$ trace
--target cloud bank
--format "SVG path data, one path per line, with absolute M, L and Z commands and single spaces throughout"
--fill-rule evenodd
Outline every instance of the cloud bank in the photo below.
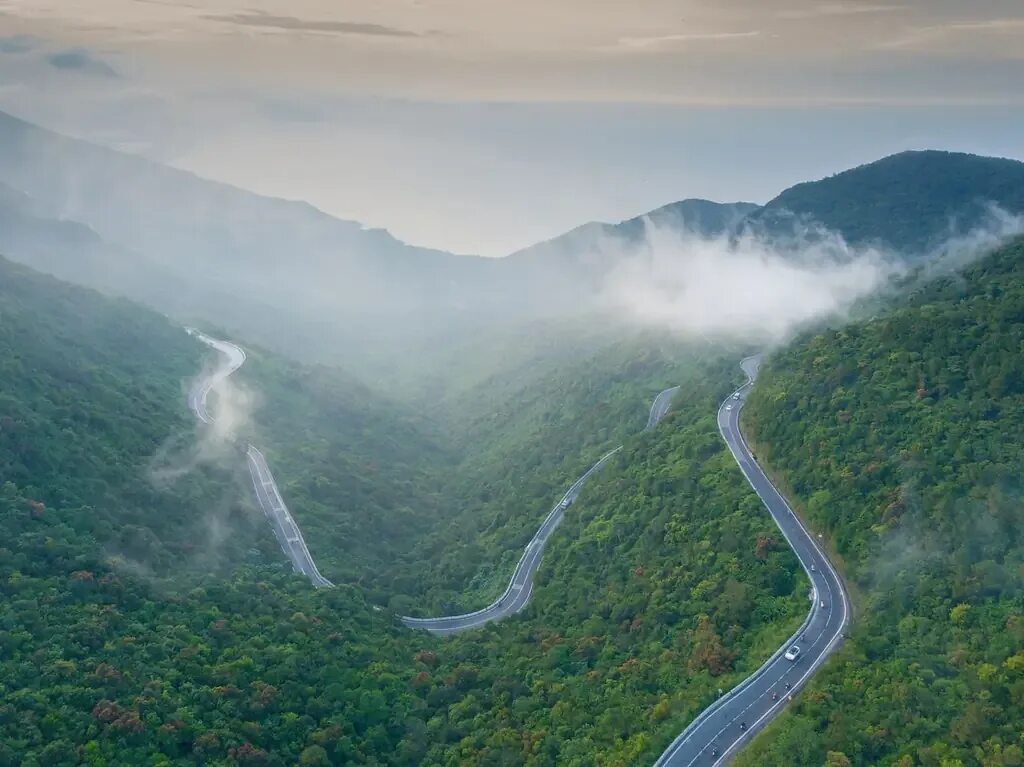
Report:
M 658 227 L 648 222 L 645 241 L 613 270 L 606 281 L 603 298 L 611 307 L 642 323 L 704 336 L 770 343 L 782 341 L 801 325 L 827 316 L 845 313 L 855 301 L 878 290 L 905 267 L 878 249 L 853 249 L 838 235 L 817 231 L 800 247 L 780 247 L 753 236 L 707 238 L 688 231 Z
M 781 343 L 807 324 L 823 320 L 842 321 L 859 300 L 894 286 L 894 278 L 911 275 L 915 284 L 962 269 L 1011 237 L 1024 233 L 1024 218 L 990 206 L 983 222 L 966 233 L 956 233 L 953 221 L 948 239 L 920 260 L 910 260 L 879 248 L 850 246 L 839 234 L 811 226 L 788 238 L 767 240 L 755 235 L 705 237 L 690 231 L 658 226 L 647 220 L 644 241 L 622 254 L 621 263 L 607 275 L 602 297 L 604 304 L 638 322 L 703 337 L 766 344 Z

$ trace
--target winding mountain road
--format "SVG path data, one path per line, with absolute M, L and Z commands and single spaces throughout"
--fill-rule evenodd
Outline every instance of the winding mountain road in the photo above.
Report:
M 456 615 L 429 618 L 401 617 L 401 621 L 410 628 L 423 629 L 438 635 L 449 635 L 480 627 L 488 623 L 500 620 L 521 611 L 528 603 L 532 595 L 534 577 L 541 563 L 544 549 L 551 535 L 563 519 L 565 510 L 575 501 L 587 479 L 597 471 L 621 449 L 621 445 L 603 456 L 571 485 L 562 497 L 550 511 L 533 537 L 527 545 L 513 572 L 512 578 L 502 595 L 488 606 L 474 612 Z M 652 428 L 666 415 L 674 395 L 679 390 L 678 386 L 661 391 L 656 397 L 651 407 L 646 429 Z
M 796 555 L 811 583 L 811 608 L 800 629 L 756 671 L 698 715 L 656 760 L 654 767 L 719 767 L 732 760 L 740 748 L 782 711 L 812 675 L 840 645 L 850 618 L 850 602 L 845 586 L 815 536 L 803 524 L 757 463 L 739 428 L 739 416 L 758 374 L 760 354 L 740 362 L 749 380 L 722 403 L 717 417 L 720 433 L 750 486 L 762 501 Z M 623 446 L 619 446 L 603 456 L 573 483 L 549 513 L 527 545 L 503 594 L 490 605 L 471 613 L 430 618 L 401 617 L 403 624 L 440 635 L 449 635 L 479 627 L 518 613 L 529 603 L 546 544 L 589 477 L 602 468 Z M 247 458 L 256 498 L 271 524 L 281 546 L 296 570 L 307 576 L 316 588 L 334 585 L 319 573 L 298 527 L 285 504 L 262 453 L 251 444 L 247 446 Z M 207 395 L 245 363 L 246 355 L 240 347 L 188 328 L 189 333 L 221 354 L 221 364 L 210 374 L 200 379 L 189 392 L 189 405 L 198 419 L 208 425 L 216 422 L 207 409 Z M 664 417 L 679 386 L 661 391 L 652 403 L 646 429 L 654 428 Z M 789 656 L 794 646 L 800 649 L 795 659 Z
M 659 393 L 653 402 L 651 407 L 647 424 L 645 429 L 650 429 L 657 425 L 664 417 L 667 413 L 675 394 L 679 391 L 680 386 L 674 386 Z
M 296 571 L 306 576 L 315 587 L 329 587 L 334 585 L 319 572 L 297 524 L 287 508 L 264 456 L 255 446 L 247 444 L 247 462 L 256 499 L 268 520 L 281 547 Z M 216 424 L 207 407 L 207 396 L 245 363 L 246 355 L 242 348 L 232 343 L 213 338 L 195 329 L 187 328 L 187 333 L 216 351 L 221 355 L 220 363 L 213 372 L 199 379 L 190 390 L 188 397 L 189 407 L 200 421 L 208 425 Z
M 757 375 L 760 359 L 759 355 L 743 360 L 741 364 L 749 380 L 721 405 L 718 412 L 718 425 L 722 436 L 748 482 L 764 504 L 805 570 L 812 584 L 810 612 L 799 630 L 754 673 L 702 712 L 670 745 L 655 763 L 655 767 L 690 767 L 694 765 L 719 766 L 731 760 L 739 749 L 785 707 L 795 693 L 839 646 L 850 617 L 850 603 L 844 584 L 814 535 L 809 532 L 757 463 L 739 428 L 740 413 Z M 785 651 L 795 644 L 801 649 L 795 662 L 786 658 Z

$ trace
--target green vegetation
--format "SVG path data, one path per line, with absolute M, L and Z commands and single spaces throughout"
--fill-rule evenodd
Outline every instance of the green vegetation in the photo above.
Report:
M 299 365 L 253 346 L 235 381 L 255 394 L 255 408 L 238 435 L 262 446 L 323 570 L 340 587 L 316 592 L 289 567 L 252 498 L 240 446 L 210 441 L 185 408 L 186 387 L 206 359 L 204 348 L 163 317 L 0 261 L 0 746 L 0 765 L 436 765 L 618 767 L 649 763 L 696 713 L 761 662 L 801 620 L 807 581 L 720 441 L 713 414 L 737 376 L 737 354 L 608 324 L 589 303 L 615 259 L 580 258 L 605 238 L 636 239 L 644 221 L 587 226 L 501 262 L 426 251 L 298 204 L 262 198 L 42 131 L 0 114 L 0 246 L 39 268 L 188 317 L 205 318 L 304 360 L 341 360 L 402 401 L 390 399 L 334 368 Z M 744 415 L 759 449 L 815 527 L 829 532 L 861 600 L 852 638 L 781 720 L 740 757 L 740 765 L 1024 765 L 1024 512 L 1024 243 L 1016 243 L 958 276 L 928 284 L 882 317 L 802 339 L 770 360 Z M 857 245 L 879 242 L 913 255 L 985 221 L 989 203 L 1024 213 L 1024 163 L 941 152 L 908 152 L 785 191 L 763 209 L 690 200 L 651 213 L 663 225 L 684 220 L 711 235 L 731 230 L 741 218 L 768 231 L 791 231 L 794 218 L 817 221 Z M 513 620 L 445 640 L 403 629 L 395 615 L 479 608 L 500 592 L 531 533 L 571 481 L 601 454 L 621 441 L 626 449 L 586 486 L 548 547 L 531 606 Z M 684 387 L 673 415 L 654 432 L 640 433 L 653 395 L 673 383 Z M 301 254 L 281 270 L 280 252 Z
M 649 763 L 698 711 L 753 669 L 798 625 L 806 608 L 806 580 L 721 442 L 713 414 L 738 375 L 734 355 L 636 336 L 565 358 L 553 354 L 519 385 L 483 375 L 465 385 L 463 415 L 442 432 L 432 412 L 387 402 L 332 369 L 296 367 L 255 348 L 239 380 L 275 406 L 258 408 L 245 431 L 265 445 L 288 498 L 337 589 L 314 591 L 289 569 L 248 495 L 242 457 L 231 449 L 197 462 L 194 425 L 184 406 L 185 385 L 202 363 L 203 348 L 163 318 L 0 262 L 0 526 L 0 765 L 261 764 L 620 766 Z M 803 338 L 769 360 L 745 414 L 747 427 L 813 526 L 829 532 L 861 597 L 851 640 L 782 719 L 739 758 L 741 764 L 1017 765 L 1024 760 L 1018 722 L 1024 720 L 1024 550 L 1020 471 L 1024 455 L 1024 242 L 1016 242 L 958 276 L 932 282 L 886 316 Z M 501 586 L 539 519 L 590 459 L 621 439 L 627 447 L 585 489 L 549 545 L 531 606 L 515 619 L 447 640 L 405 630 L 395 620 L 396 610 L 480 606 Z M 641 432 L 650 398 L 670 382 L 683 385 L 674 411 L 659 429 Z
M 265 449 L 287 502 L 297 515 L 320 569 L 334 581 L 362 584 L 373 601 L 403 614 L 477 609 L 502 592 L 525 545 L 561 493 L 602 453 L 641 432 L 656 392 L 680 381 L 727 380 L 734 375 L 736 354 L 713 351 L 652 334 L 610 334 L 616 340 L 571 347 L 565 329 L 539 344 L 528 338 L 509 338 L 509 356 L 523 355 L 519 365 L 502 364 L 477 350 L 477 367 L 452 388 L 452 396 L 429 407 L 384 400 L 337 370 L 297 365 L 251 347 L 246 365 L 235 375 L 238 384 L 256 390 L 258 404 L 248 436 Z
M 239 554 L 263 537 L 259 523 L 238 506 L 231 473 L 213 464 L 199 466 L 187 483 L 172 482 L 173 464 L 190 459 L 177 448 L 192 441 L 193 421 L 183 406 L 185 384 L 203 364 L 201 350 L 182 330 L 161 317 L 124 302 L 109 301 L 0 259 L 0 478 L 19 487 L 39 518 L 53 516 L 45 507 L 80 509 L 60 519 L 77 534 L 91 538 L 113 555 L 157 569 L 185 563 L 204 568 L 215 566 L 222 546 Z M 212 528 L 230 523 L 239 533 L 230 540 L 220 540 Z M 157 484 L 149 480 L 159 475 L 168 477 Z
M 488 603 L 503 590 L 519 557 L 538 525 L 569 485 L 606 451 L 642 432 L 652 400 L 660 389 L 682 381 L 695 381 L 714 363 L 722 371 L 721 357 L 661 338 L 635 337 L 586 354 L 553 359 L 537 366 L 543 370 L 525 384 L 514 385 L 504 375 L 492 377 L 467 390 L 455 405 L 460 415 L 449 420 L 458 460 L 448 470 L 442 492 L 449 506 L 443 524 L 419 542 L 416 550 L 403 558 L 409 568 L 405 583 L 393 590 L 396 595 L 417 595 L 416 600 L 394 598 L 391 606 L 402 612 L 418 606 L 436 610 L 474 609 Z M 421 562 L 431 561 L 431 572 L 424 578 Z
M 1024 163 L 1012 160 L 938 151 L 916 151 L 897 154 L 835 175 L 819 181 L 801 183 L 786 190 L 750 217 L 752 221 L 775 226 L 787 226 L 786 212 L 810 218 L 843 235 L 848 242 L 856 244 L 880 242 L 907 253 L 921 252 L 937 245 L 955 231 L 966 232 L 985 220 L 988 204 L 993 203 L 1012 213 L 1024 213 Z
M 256 348 L 248 347 L 246 364 L 233 376 L 235 384 L 251 391 L 255 404 L 249 422 L 243 428 L 244 435 L 264 450 L 285 499 L 298 518 L 309 547 L 320 568 L 333 581 L 365 584 L 381 603 L 386 602 L 396 554 L 412 550 L 437 523 L 440 510 L 439 479 L 443 468 L 452 464 L 451 449 L 440 440 L 432 424 L 410 407 L 383 399 L 343 373 L 329 368 L 298 365 Z
M 501 665 L 517 683 L 513 690 L 489 683 L 472 694 L 469 714 L 459 705 L 444 712 L 444 720 L 466 732 L 452 747 L 434 746 L 429 752 L 429 764 L 626 765 L 650 763 L 695 714 L 763 661 L 804 617 L 807 584 L 769 517 L 743 483 L 716 430 L 715 409 L 728 386 L 704 382 L 695 374 L 683 381 L 689 400 L 663 428 L 628 441 L 625 451 L 586 488 L 550 545 L 531 607 L 518 619 L 451 640 L 449 652 L 472 653 L 483 677 Z
M 1024 244 L 1021 240 L 979 262 L 963 276 L 941 279 L 918 292 L 907 305 L 888 316 L 805 339 L 770 359 L 744 415 L 768 463 L 777 469 L 800 501 L 811 524 L 830 533 L 854 583 L 864 595 L 850 643 L 814 682 L 793 711 L 739 761 L 740 765 L 845 764 L 954 767 L 958 765 L 1020 765 L 1024 760 L 1020 726 L 1024 716 L 1024 507 L 1021 503 L 1024 427 Z
M 663 429 L 637 436 L 651 392 L 627 386 L 628 376 L 670 370 L 660 357 L 650 367 L 601 374 L 595 359 L 588 374 L 551 373 L 564 388 L 524 393 L 516 440 L 506 456 L 528 450 L 531 432 L 567 444 L 606 417 L 631 412 L 603 438 L 629 432 L 626 449 L 586 490 L 551 543 L 533 605 L 517 619 L 448 641 L 404 630 L 389 611 L 373 609 L 359 583 L 317 592 L 287 570 L 272 536 L 246 499 L 237 452 L 157 487 L 150 480 L 193 440 L 193 423 L 184 406 L 184 383 L 199 366 L 202 347 L 157 315 L 0 263 L 3 410 L 0 421 L 5 482 L 0 491 L 0 735 L 0 765 L 333 764 L 406 765 L 629 765 L 652 758 L 693 714 L 758 663 L 801 618 L 806 584 L 718 439 L 712 413 L 736 372 L 722 360 L 690 364 L 681 379 L 688 393 Z M 340 452 L 338 467 L 356 477 L 362 451 L 395 461 L 391 482 L 411 468 L 413 492 L 438 490 L 437 510 L 447 510 L 448 480 L 437 482 L 450 456 L 413 460 L 433 438 L 417 416 L 371 402 L 330 371 L 293 370 L 256 351 L 253 373 L 300 421 L 294 441 L 315 443 L 305 458 Z M 371 522 L 355 512 L 387 508 L 393 487 L 357 486 L 339 502 L 336 519 L 364 537 Z M 558 396 L 580 403 L 609 393 L 611 398 L 578 423 L 552 415 Z M 522 508 L 548 506 L 551 488 L 525 484 Z M 305 395 L 340 405 L 302 413 Z M 185 543 L 206 547 L 218 529 L 223 539 L 202 557 Z M 269 417 L 258 433 L 286 431 Z M 388 542 L 363 557 L 371 563 Z M 325 477 L 335 467 L 316 462 Z M 225 507 L 211 523 L 210 508 Z M 419 563 L 429 584 L 429 564 Z

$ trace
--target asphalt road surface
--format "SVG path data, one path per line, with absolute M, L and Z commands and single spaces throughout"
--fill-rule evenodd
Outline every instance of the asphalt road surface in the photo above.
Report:
M 334 585 L 320 574 L 307 547 L 301 532 L 286 506 L 264 456 L 257 448 L 250 444 L 247 447 L 247 461 L 257 501 L 269 521 L 282 549 L 289 559 L 296 571 L 308 577 L 315 587 L 328 587 Z M 214 424 L 216 419 L 208 412 L 207 399 L 209 394 L 244 364 L 246 357 L 244 350 L 234 344 L 213 338 L 190 327 L 186 332 L 221 354 L 220 363 L 215 370 L 198 380 L 189 392 L 189 406 L 199 420 L 206 424 Z
M 720 406 L 718 417 L 719 429 L 741 470 L 774 519 L 811 580 L 811 609 L 801 628 L 754 673 L 705 709 L 673 742 L 655 763 L 655 767 L 715 766 L 725 764 L 734 757 L 738 750 L 784 708 L 831 653 L 838 648 L 850 617 L 849 600 L 844 585 L 813 534 L 807 530 L 757 464 L 739 429 L 739 415 L 757 374 L 760 358 L 756 355 L 740 363 L 750 379 Z M 795 644 L 801 649 L 796 661 L 786 659 L 784 653 Z
M 190 408 L 199 420 L 206 424 L 213 424 L 214 420 L 207 410 L 207 398 L 210 392 L 237 370 L 244 364 L 246 357 L 244 350 L 234 344 L 212 338 L 196 330 L 189 328 L 186 332 L 198 340 L 217 351 L 223 356 L 215 370 L 198 380 L 190 390 L 188 400 Z
M 408 627 L 426 630 L 439 635 L 449 635 L 476 628 L 519 612 L 527 605 L 532 595 L 534 577 L 541 563 L 544 549 L 551 535 L 563 519 L 565 510 L 576 500 L 586 480 L 599 469 L 623 447 L 619 446 L 607 453 L 575 481 L 551 510 L 525 549 L 503 594 L 488 606 L 471 613 L 430 618 L 401 617 L 402 622 Z M 667 413 L 673 396 L 680 387 L 673 387 L 658 394 L 651 408 L 647 425 L 648 429 L 656 425 Z
M 679 390 L 680 386 L 675 386 L 664 390 L 657 395 L 651 407 L 647 424 L 645 429 L 650 429 L 659 423 L 667 413 L 675 395 Z
M 265 457 L 257 448 L 250 444 L 247 450 L 247 459 L 255 493 L 261 507 L 269 520 L 282 549 L 287 555 L 297 570 L 307 576 L 315 587 L 328 587 L 334 585 L 320 574 L 307 547 L 301 532 L 287 508 L 267 464 Z

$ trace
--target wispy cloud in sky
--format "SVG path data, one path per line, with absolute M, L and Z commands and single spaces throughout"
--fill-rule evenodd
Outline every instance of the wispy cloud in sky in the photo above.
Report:
M 418 37 L 417 33 L 402 29 L 378 24 L 361 22 L 305 19 L 289 16 L 283 16 L 260 13 L 236 13 L 228 15 L 207 15 L 203 18 L 213 21 L 245 26 L 267 28 L 289 31 L 385 37 Z
M 625 37 L 618 40 L 613 50 L 638 51 L 648 50 L 657 51 L 669 49 L 693 43 L 710 42 L 719 42 L 757 37 L 762 33 L 758 30 L 728 31 L 695 33 L 681 33 L 651 36 L 647 37 Z
M 784 19 L 807 19 L 864 14 L 888 13 L 911 10 L 911 6 L 904 4 L 885 4 L 865 2 L 822 2 L 799 8 L 784 8 L 777 13 L 778 17 Z
M 117 77 L 118 73 L 113 67 L 84 50 L 78 49 L 57 52 L 47 55 L 46 59 L 51 66 L 57 69 L 73 71 L 88 75 L 112 78 Z
M 881 49 L 937 53 L 944 52 L 948 54 L 969 51 L 989 57 L 1004 57 L 1014 59 L 1024 59 L 1024 17 L 986 19 L 974 21 L 959 21 L 940 24 L 907 27 L 898 35 L 880 41 L 877 47 Z
M 902 98 L 918 103 L 933 96 L 948 100 L 1020 102 L 1022 94 L 1006 92 L 975 66 L 979 62 L 1024 60 L 1024 8 L 1019 0 L 993 0 L 969 4 L 956 0 L 650 0 L 594 6 L 591 0 L 523 0 L 508 4 L 461 0 L 437 2 L 350 0 L 342 5 L 332 0 L 205 0 L 201 3 L 125 0 L 93 0 L 83 4 L 60 0 L 6 0 L 4 22 L 12 33 L 39 37 L 60 48 L 125 52 L 177 68 L 180 76 L 208 82 L 212 73 L 239 83 L 320 89 L 338 94 L 439 101 L 574 102 L 587 101 L 695 104 L 896 103 Z M 943 59 L 950 66 L 963 61 L 967 75 L 950 80 L 939 66 L 927 74 L 915 69 L 917 56 Z
M 646 0 L 596 4 L 591 0 L 518 0 L 514 4 L 469 0 L 127 0 L 0 0 L 4 38 L 0 36 L 0 108 L 55 129 L 268 194 L 308 200 L 333 214 L 389 229 L 406 241 L 499 256 L 591 219 L 618 220 L 685 196 L 765 200 L 785 186 L 907 148 L 944 148 L 1023 157 L 1024 7 L 1020 0 Z

